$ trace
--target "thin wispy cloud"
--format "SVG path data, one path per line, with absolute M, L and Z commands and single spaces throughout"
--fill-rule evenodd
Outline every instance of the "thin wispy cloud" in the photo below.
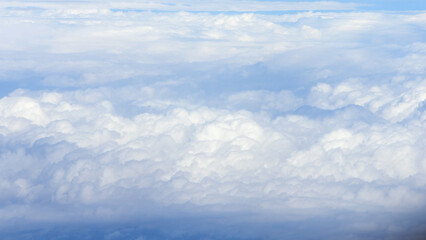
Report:
M 214 1 L 159 1 L 155 2 L 151 1 L 3 1 L 0 6 L 11 8 L 18 7 L 26 9 L 35 7 L 45 9 L 72 9 L 76 11 L 79 9 L 108 9 L 132 11 L 197 11 L 216 12 L 231 11 L 235 12 L 258 11 L 289 11 L 312 10 L 353 10 L 366 4 L 347 3 L 343 3 L 335 1 L 316 1 L 304 2 L 290 1 L 286 2 L 274 1 L 229 1 L 218 0 Z

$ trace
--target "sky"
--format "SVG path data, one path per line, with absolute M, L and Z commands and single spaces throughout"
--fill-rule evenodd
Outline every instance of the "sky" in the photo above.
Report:
M 130 239 L 134 240 L 165 239 L 424 239 L 426 235 L 426 5 L 423 1 L 356 1 L 258 1 L 252 0 L 120 1 L 2 0 L 0 8 L 0 239 Z

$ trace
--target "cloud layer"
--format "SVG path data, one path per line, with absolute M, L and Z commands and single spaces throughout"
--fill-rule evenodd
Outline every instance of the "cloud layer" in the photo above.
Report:
M 265 14 L 244 12 L 305 9 L 310 10 L 345 10 L 356 5 L 328 2 L 300 3 L 258 2 L 218 5 L 173 4 L 111 3 L 5 2 L 0 4 L 0 82 L 3 87 L 0 108 L 0 236 L 25 239 L 25 235 L 8 234 L 11 222 L 21 227 L 27 221 L 32 226 L 45 223 L 78 223 L 81 219 L 98 225 L 84 235 L 108 239 L 177 238 L 205 236 L 218 239 L 253 238 L 316 238 L 302 229 L 308 228 L 323 239 L 350 237 L 357 239 L 399 238 L 404 235 L 421 237 L 425 226 L 424 211 L 426 203 L 426 82 L 425 73 L 426 47 L 425 38 L 426 16 L 424 12 L 358 12 L 348 11 L 302 12 Z M 144 223 L 139 225 L 134 222 L 127 236 L 125 225 L 109 231 L 97 230 L 105 221 L 132 222 L 135 218 Z M 158 226 L 161 233 L 139 234 L 139 226 Z M 187 216 L 187 225 L 167 222 Z M 66 230 L 46 231 L 51 234 L 73 235 Z M 224 227 L 222 221 L 234 224 L 234 229 Z M 336 225 L 335 230 L 324 229 L 324 224 Z M 222 229 L 215 235 L 208 235 L 215 227 Z M 253 232 L 238 231 L 252 225 Z M 272 226 L 282 224 L 282 232 Z M 197 230 L 187 229 L 195 223 Z

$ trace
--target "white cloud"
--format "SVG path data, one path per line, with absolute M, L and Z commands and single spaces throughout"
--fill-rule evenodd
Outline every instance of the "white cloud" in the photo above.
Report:
M 401 82 L 399 77 L 395 77 L 393 81 L 378 85 L 371 83 L 367 80 L 355 79 L 351 79 L 339 83 L 334 88 L 325 83 L 319 83 L 311 89 L 311 91 L 308 102 L 313 105 L 321 108 L 330 109 L 334 109 L 353 104 L 365 107 L 379 116 L 392 121 L 402 121 L 414 115 L 421 114 L 425 110 L 420 110 L 426 99 L 426 81 L 418 77 L 414 79 L 405 79 Z
M 407 15 L 396 13 L 371 13 L 301 12 L 293 14 L 273 15 L 266 15 L 254 13 L 224 14 L 181 12 L 115 11 L 111 9 L 82 10 L 78 11 L 62 9 L 63 3 L 42 3 L 53 4 L 53 8 L 1 8 L 0 33 L 3 37 L 0 46 L 2 53 L 0 72 L 3 79 L 8 81 L 25 80 L 22 69 L 38 77 L 30 82 L 50 86 L 66 86 L 95 85 L 107 82 L 125 82 L 131 79 L 144 79 L 162 75 L 180 78 L 183 72 L 193 72 L 193 67 L 182 68 L 179 64 L 188 64 L 197 63 L 206 71 L 215 67 L 208 74 L 224 71 L 215 68 L 228 67 L 232 69 L 262 62 L 272 69 L 283 69 L 296 70 L 303 67 L 309 78 L 354 77 L 350 75 L 386 73 L 397 71 L 402 74 L 424 74 L 424 52 L 419 52 L 415 46 L 421 46 L 423 38 L 418 30 L 422 25 L 421 21 L 413 22 L 409 19 L 421 19 L 422 13 Z M 378 44 L 371 43 L 371 39 L 376 39 Z M 393 55 L 390 52 L 403 53 Z M 273 4 L 289 4 L 276 2 Z M 166 63 L 171 65 L 163 67 Z
M 423 140 L 425 136 L 424 126 L 413 119 L 406 124 L 363 122 L 338 113 L 320 120 L 291 114 L 274 118 L 266 116 L 257 116 L 250 112 L 213 109 L 205 107 L 189 109 L 175 107 L 160 113 L 144 113 L 131 117 L 124 117 L 116 114 L 112 102 L 108 101 L 104 91 L 93 90 L 88 95 L 97 96 L 97 104 L 87 105 L 84 99 L 78 100 L 79 92 L 43 92 L 37 93 L 17 92 L 12 96 L 1 99 L 1 134 L 9 146 L 1 155 L 4 164 L 0 169 L 2 173 L 2 191 L 9 194 L 2 197 L 20 199 L 31 204 L 46 201 L 56 204 L 94 204 L 101 206 L 105 204 L 120 205 L 124 199 L 117 197 L 118 191 L 131 190 L 134 194 L 162 205 L 175 205 L 190 203 L 200 206 L 216 205 L 223 210 L 232 205 L 244 200 L 240 207 L 249 208 L 258 203 L 258 197 L 262 196 L 260 212 L 273 208 L 283 212 L 287 209 L 311 208 L 318 209 L 330 207 L 355 211 L 371 209 L 379 207 L 391 211 L 395 209 L 416 209 L 424 206 L 426 197 L 421 189 L 425 173 Z M 394 181 L 406 181 L 402 184 L 394 185 Z M 350 182 L 357 179 L 355 189 Z M 33 110 L 24 114 L 25 108 Z M 132 210 L 124 208 L 124 212 Z
M 287 2 L 181 2 L 119 2 L 3 1 L 0 5 L 0 84 L 5 88 L 0 91 L 0 229 L 18 218 L 36 222 L 94 220 L 127 220 L 143 216 L 149 219 L 176 214 L 255 213 L 268 220 L 281 219 L 288 222 L 324 216 L 344 220 L 339 228 L 362 232 L 377 231 L 401 234 L 412 226 L 414 220 L 402 226 L 384 216 L 413 216 L 424 208 L 426 203 L 425 123 L 426 113 L 424 13 L 327 11 L 263 14 L 254 11 L 279 11 L 291 9 L 342 10 L 357 6 L 332 2 L 291 3 Z M 115 230 L 105 235 L 110 238 L 126 237 L 125 231 Z M 371 212 L 376 218 L 366 220 L 359 216 Z M 352 213 L 358 217 L 348 221 Z

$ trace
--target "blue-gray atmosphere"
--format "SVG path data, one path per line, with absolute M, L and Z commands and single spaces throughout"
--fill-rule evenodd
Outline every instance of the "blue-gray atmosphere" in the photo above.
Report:
M 422 0 L 263 1 L 259 0 L 158 0 L 86 0 L 0 0 L 0 240 L 137 240 L 248 239 L 299 240 L 426 240 L 426 2 Z

